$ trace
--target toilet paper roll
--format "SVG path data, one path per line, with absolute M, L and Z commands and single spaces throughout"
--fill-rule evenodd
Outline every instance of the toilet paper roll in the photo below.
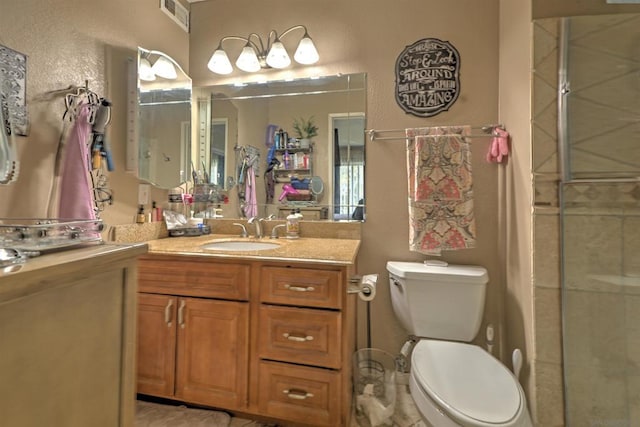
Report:
M 371 301 L 375 298 L 376 294 L 376 289 L 378 274 L 372 274 L 368 275 L 363 275 L 360 286 L 361 289 L 358 295 L 361 300 L 366 301 Z

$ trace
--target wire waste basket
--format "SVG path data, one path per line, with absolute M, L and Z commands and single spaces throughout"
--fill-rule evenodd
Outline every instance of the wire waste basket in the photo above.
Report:
M 356 419 L 361 427 L 389 426 L 393 424 L 392 418 L 395 410 L 396 396 L 396 385 L 395 362 L 394 357 L 385 351 L 373 348 L 363 348 L 354 353 L 353 362 L 354 388 L 356 399 Z

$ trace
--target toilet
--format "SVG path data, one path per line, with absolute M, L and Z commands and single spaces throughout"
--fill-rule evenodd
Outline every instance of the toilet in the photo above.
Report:
M 474 339 L 482 322 L 488 273 L 483 267 L 464 265 L 448 265 L 442 261 L 421 263 L 388 261 L 387 268 L 389 273 L 391 300 L 395 314 L 407 331 L 418 339 L 411 353 L 409 383 L 411 395 L 418 409 L 426 421 L 435 427 L 463 426 L 476 427 L 532 427 L 529 414 L 524 393 L 517 379 L 508 368 L 481 347 L 469 343 Z

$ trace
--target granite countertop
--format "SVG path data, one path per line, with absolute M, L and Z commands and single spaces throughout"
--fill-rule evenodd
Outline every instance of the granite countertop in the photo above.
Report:
M 209 256 L 223 258 L 236 258 L 262 260 L 293 261 L 299 261 L 339 265 L 351 265 L 355 263 L 360 243 L 359 239 L 315 238 L 303 237 L 296 239 L 281 238 L 277 239 L 264 238 L 260 239 L 250 238 L 242 238 L 225 234 L 212 234 L 196 237 L 173 237 L 147 241 L 149 254 Z M 201 248 L 206 244 L 221 241 L 264 242 L 279 244 L 277 248 L 273 249 L 244 251 L 214 250 Z
M 68 277 L 70 281 L 73 275 L 80 271 L 85 276 L 90 272 L 99 272 L 116 262 L 132 259 L 147 252 L 147 245 L 142 243 L 134 244 L 94 244 L 90 243 L 66 250 L 54 251 L 30 258 L 23 263 L 6 266 L 0 270 L 0 280 L 2 284 L 0 288 L 0 302 L 47 289 L 54 277 Z

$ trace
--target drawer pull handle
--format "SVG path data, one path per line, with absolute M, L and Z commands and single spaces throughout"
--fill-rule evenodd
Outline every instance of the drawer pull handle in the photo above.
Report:
M 283 336 L 287 339 L 291 341 L 302 342 L 311 341 L 315 338 L 312 336 L 308 336 L 310 335 L 304 336 L 294 335 L 287 333 L 283 333 Z
M 171 306 L 172 308 L 173 302 L 173 301 L 171 298 L 168 302 L 166 307 L 165 308 L 165 322 L 169 328 L 170 327 L 172 326 Z
M 178 312 L 178 323 L 182 329 L 183 328 L 185 327 L 184 320 L 184 309 L 186 305 L 186 304 L 185 300 L 182 300 L 179 307 Z
M 312 292 L 316 289 L 312 286 L 303 286 L 286 284 L 284 287 L 288 290 L 299 292 Z
M 311 393 L 307 392 L 303 390 L 289 389 L 291 390 L 283 390 L 283 393 L 287 395 L 288 398 L 298 400 L 305 400 L 305 399 L 314 397 L 315 396 Z

